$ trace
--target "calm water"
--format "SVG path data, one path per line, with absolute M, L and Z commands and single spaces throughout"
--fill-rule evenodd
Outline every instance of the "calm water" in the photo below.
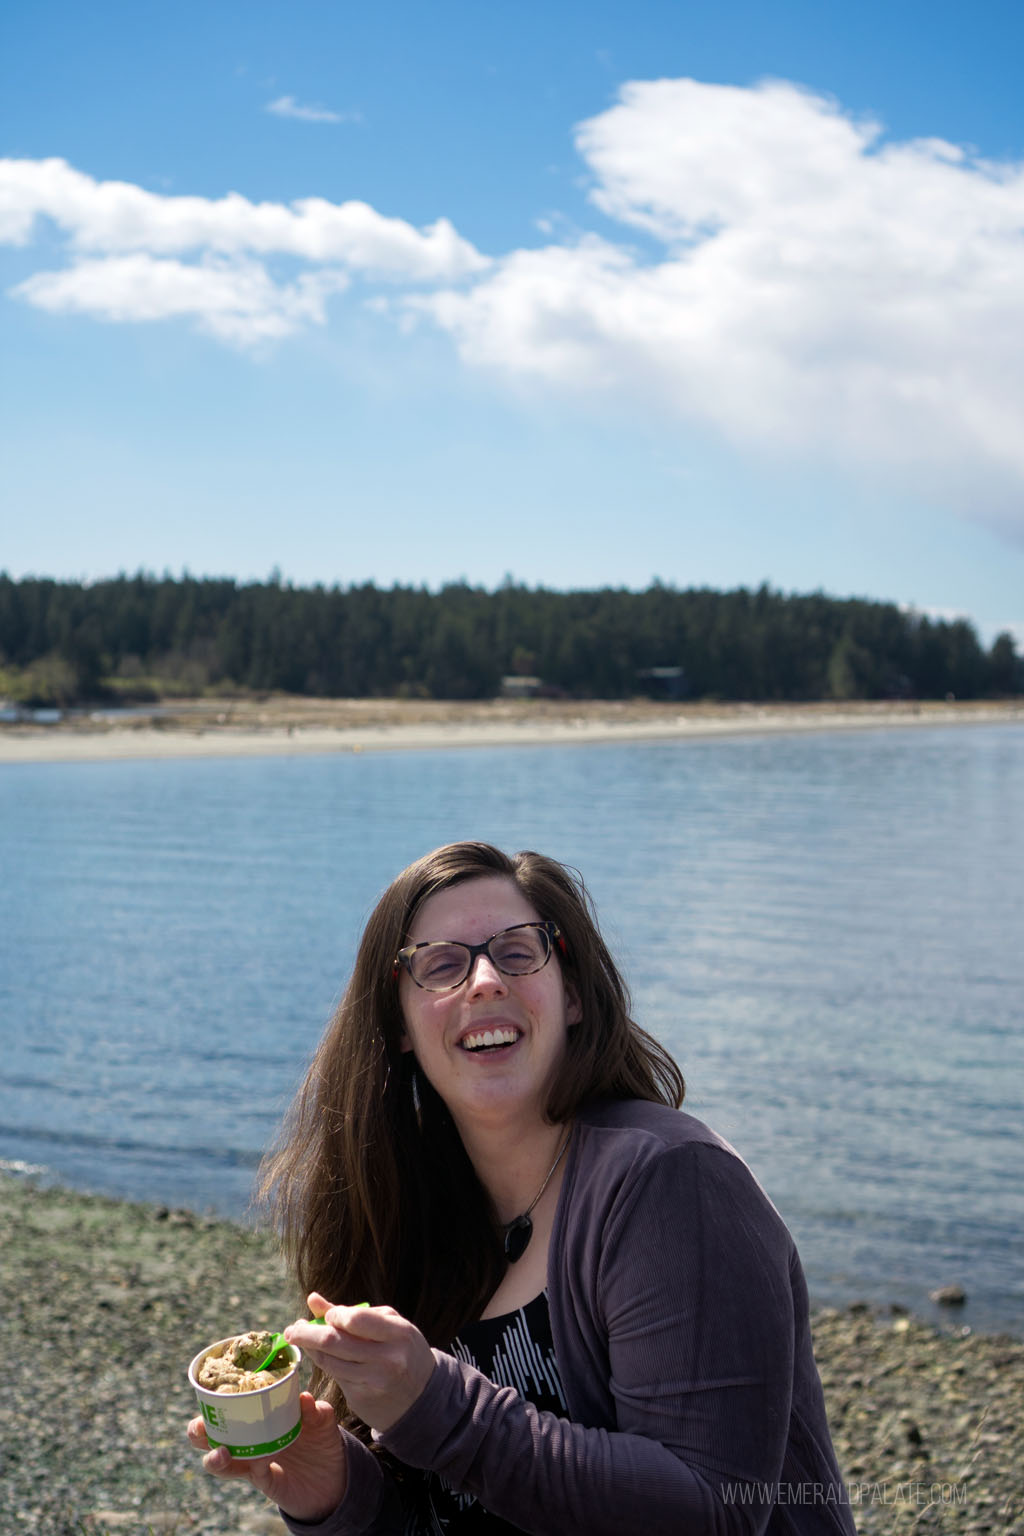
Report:
M 690 1109 L 726 1135 L 745 1156 L 795 1232 L 817 1301 L 899 1301 L 928 1317 L 928 1289 L 955 1278 L 969 1290 L 966 1323 L 1024 1331 L 1024 1164 L 1020 1148 L 1024 1074 L 1024 727 L 1007 725 L 676 743 L 171 762 L 0 767 L 0 1161 L 33 1165 L 73 1185 L 241 1216 L 256 1165 L 345 980 L 357 934 L 379 891 L 402 865 L 436 844 L 465 835 L 540 849 L 582 868 L 633 990 L 636 1016 L 671 1047 L 688 1075 Z

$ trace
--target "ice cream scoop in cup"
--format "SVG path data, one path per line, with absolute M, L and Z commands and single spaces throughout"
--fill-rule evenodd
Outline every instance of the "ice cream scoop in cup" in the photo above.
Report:
M 272 1366 L 276 1358 L 281 1351 L 290 1347 L 284 1335 L 280 1333 L 273 1333 L 265 1357 L 259 1363 L 252 1367 L 254 1373 L 258 1373 Z
M 202 1413 L 211 1449 L 224 1445 L 236 1459 L 253 1459 L 276 1454 L 296 1439 L 301 1429 L 298 1370 L 302 1355 L 296 1347 L 287 1343 L 271 1352 L 271 1366 L 254 1371 L 267 1354 L 272 1337 L 271 1333 L 248 1333 L 220 1340 L 200 1351 L 190 1363 L 188 1375 Z

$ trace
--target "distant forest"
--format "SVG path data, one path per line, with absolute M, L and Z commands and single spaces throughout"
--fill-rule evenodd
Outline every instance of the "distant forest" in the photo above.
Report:
M 1004 696 L 1024 692 L 1024 663 L 1007 633 L 985 650 L 969 622 L 934 620 L 891 604 L 815 594 L 785 595 L 766 586 L 722 592 L 654 584 L 642 593 L 613 588 L 563 592 L 508 583 L 493 591 L 455 582 L 436 592 L 405 586 L 295 587 L 274 577 L 262 583 L 143 574 L 87 583 L 31 578 L 15 580 L 0 572 L 0 696 L 28 706 L 147 700 L 173 696 L 277 691 L 307 696 L 484 699 L 498 695 L 508 677 L 533 678 L 550 697 L 619 698 L 643 694 L 700 699 L 783 701 Z

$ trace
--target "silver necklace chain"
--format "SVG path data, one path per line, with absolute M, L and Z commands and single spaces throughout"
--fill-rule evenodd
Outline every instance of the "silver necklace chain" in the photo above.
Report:
M 556 1157 L 535 1197 L 525 1211 L 504 1225 L 504 1250 L 509 1262 L 514 1263 L 521 1257 L 529 1242 L 532 1232 L 531 1214 L 546 1190 L 568 1146 L 572 1130 L 571 1125 L 562 1142 Z

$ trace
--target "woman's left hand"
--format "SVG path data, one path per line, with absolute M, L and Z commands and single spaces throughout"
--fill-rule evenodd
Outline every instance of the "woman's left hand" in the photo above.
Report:
M 422 1333 L 390 1306 L 368 1307 L 333 1305 L 318 1293 L 311 1293 L 307 1299 L 311 1313 L 324 1318 L 325 1326 L 301 1320 L 285 1328 L 285 1337 L 309 1356 L 318 1367 L 337 1381 L 351 1410 L 370 1427 L 383 1433 L 404 1414 L 423 1392 L 435 1367 L 434 1355 Z

